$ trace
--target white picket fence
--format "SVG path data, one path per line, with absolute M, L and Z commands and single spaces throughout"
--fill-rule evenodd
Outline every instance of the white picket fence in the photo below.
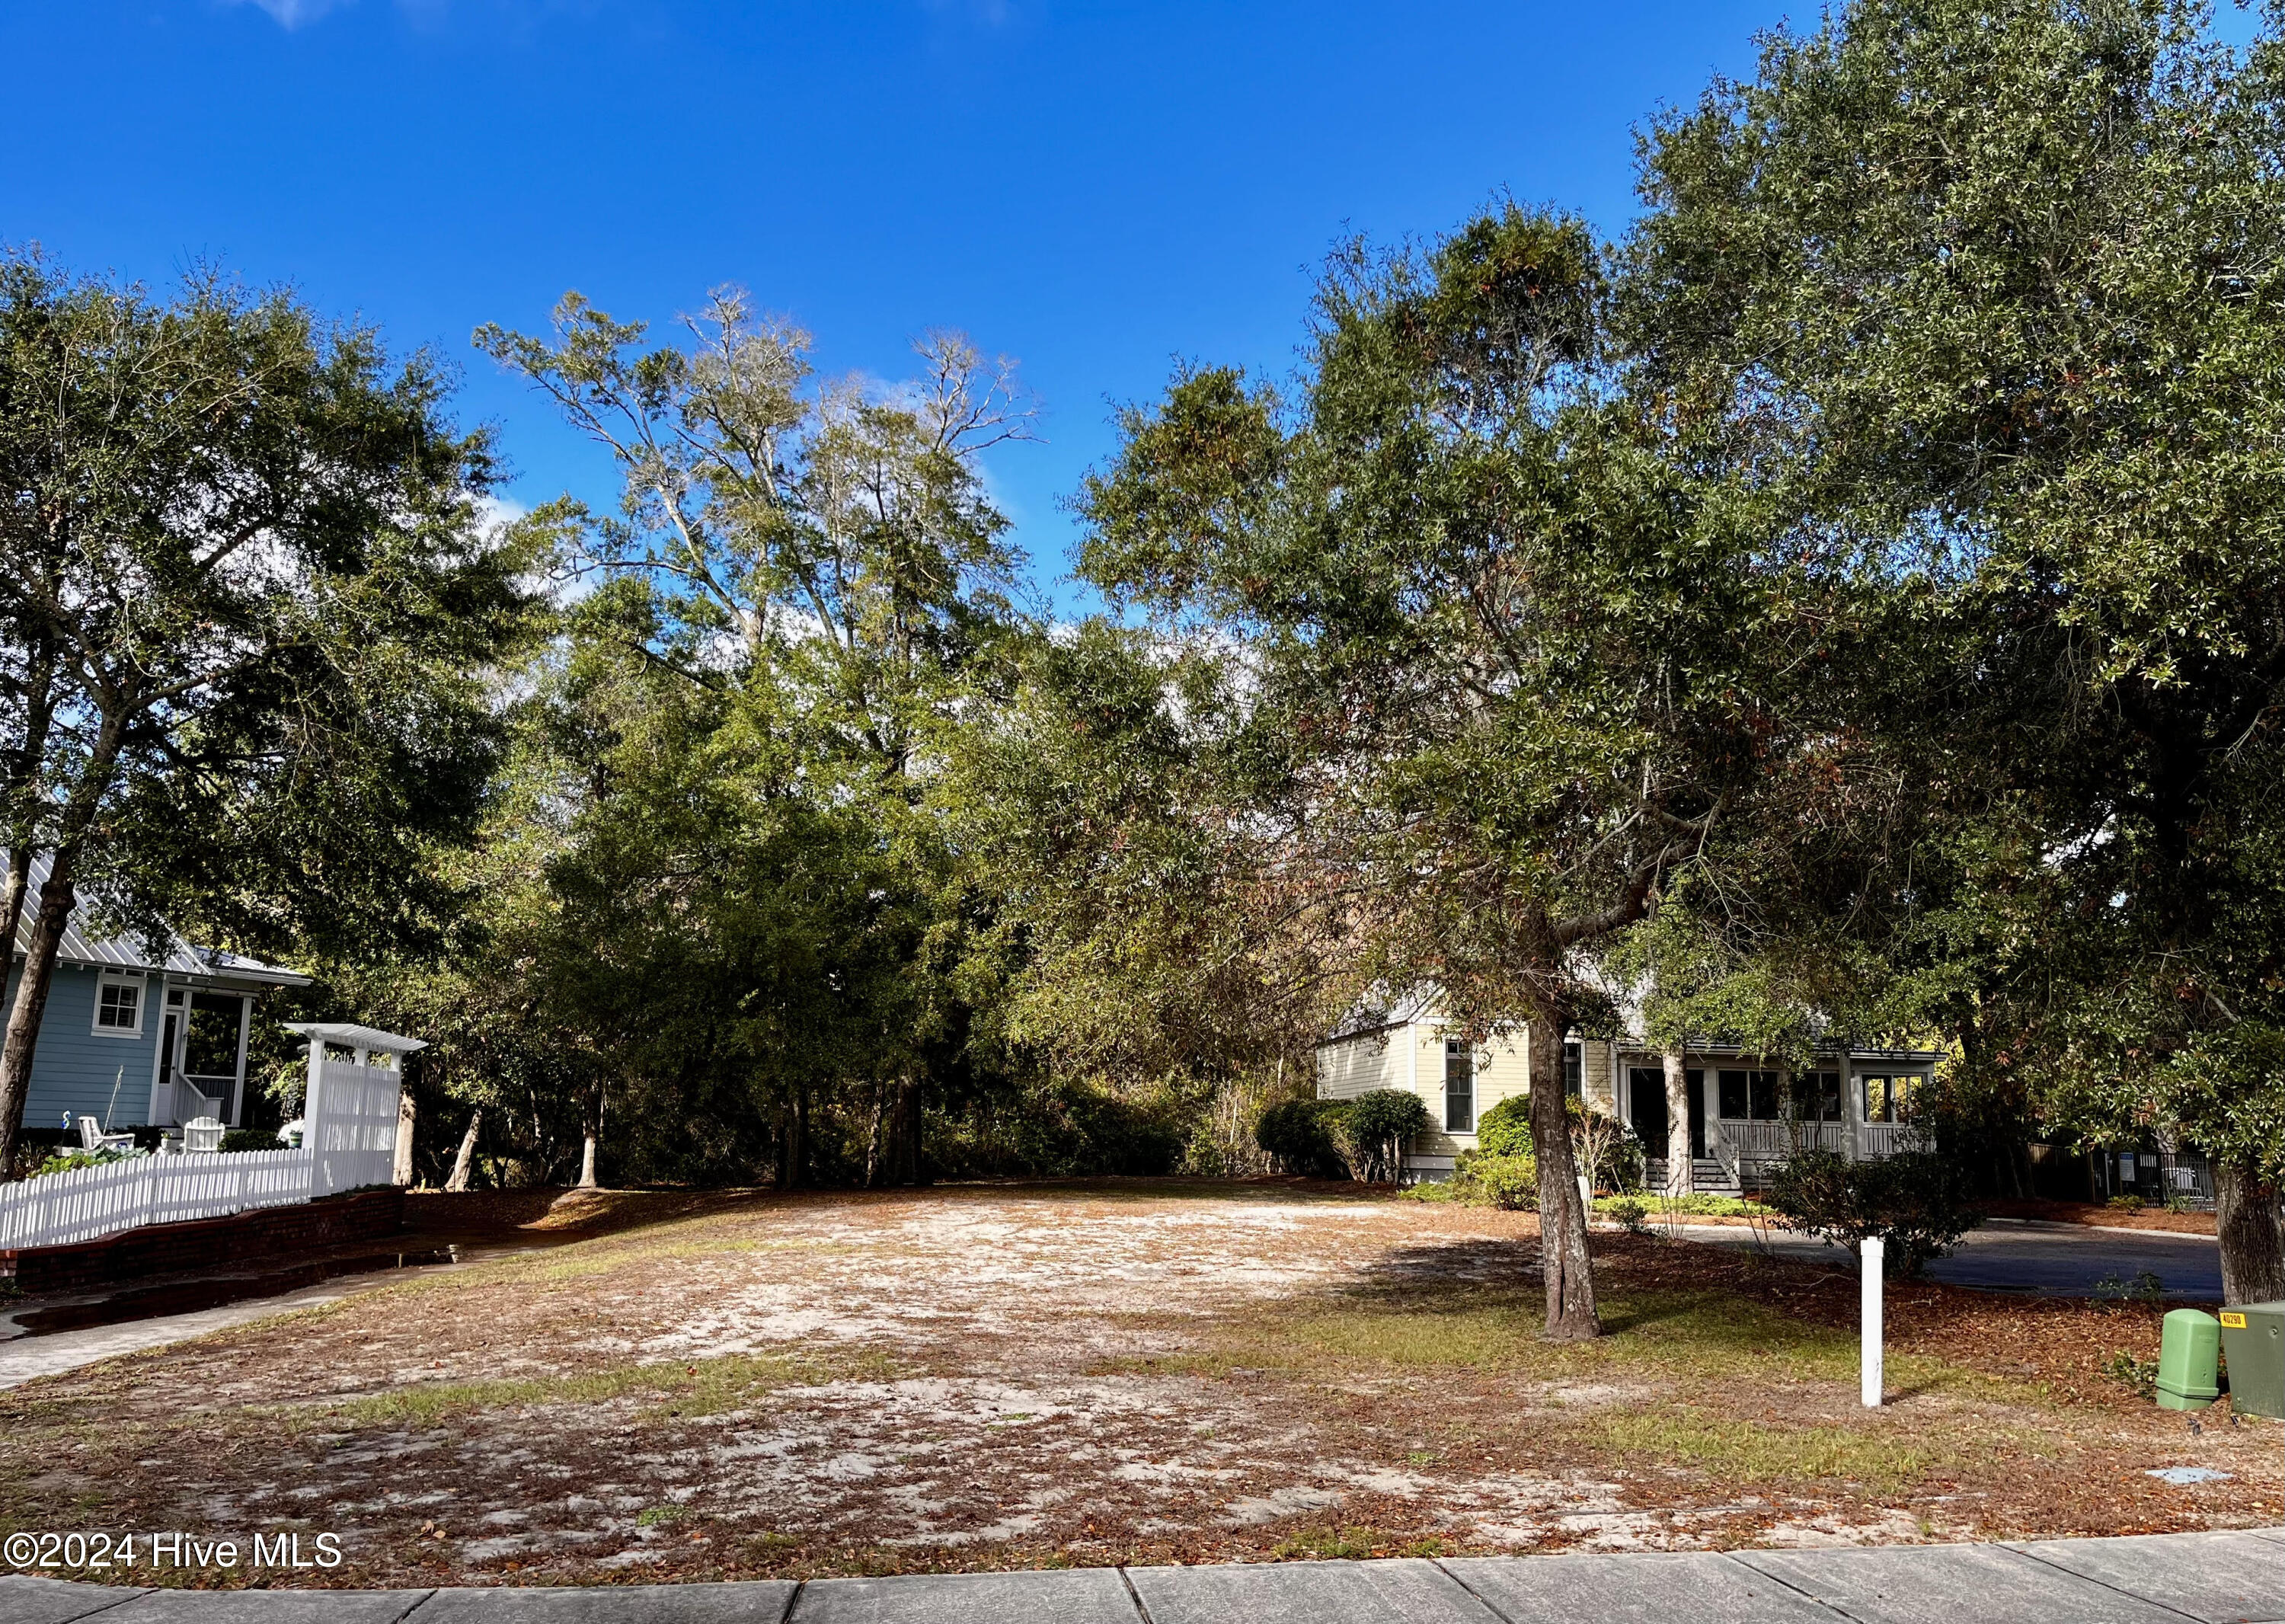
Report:
M 392 1181 L 400 1077 L 390 1069 L 327 1060 L 306 1103 L 303 1147 L 290 1149 L 144 1156 L 0 1186 L 0 1251 L 67 1245 L 147 1225 L 182 1222 L 309 1201 L 312 1198 Z

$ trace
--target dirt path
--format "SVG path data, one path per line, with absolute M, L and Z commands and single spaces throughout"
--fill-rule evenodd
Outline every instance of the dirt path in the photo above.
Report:
M 1876 1413 L 1855 1406 L 1853 1288 L 1802 1267 L 1658 1241 L 1598 1237 L 1612 1336 L 1577 1349 L 1540 1344 L 1533 1220 L 1524 1216 L 1253 1186 L 1099 1184 L 624 1204 L 596 1239 L 381 1290 L 0 1393 L 0 1520 L 11 1526 L 336 1532 L 352 1560 L 326 1581 L 372 1584 L 710 1577 L 1307 1555 L 1788 1543 L 2120 1531 L 2274 1522 L 2285 1495 L 2276 1429 L 2157 1413 L 2101 1372 L 2115 1351 L 2154 1352 L 2155 1316 L 2142 1306 L 1996 1301 L 1935 1287 L 1900 1288 L 1892 1300 L 1896 1402 Z M 605 1227 L 596 1209 L 554 1214 L 541 1202 L 493 1220 Z M 2145 1474 L 2186 1463 L 2232 1473 L 2227 1482 L 2175 1487 Z

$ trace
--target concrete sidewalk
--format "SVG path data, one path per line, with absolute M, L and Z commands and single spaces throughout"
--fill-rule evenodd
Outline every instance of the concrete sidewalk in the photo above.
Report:
M 124 1589 L 17 1575 L 0 1577 L 0 1624 L 2285 1624 L 2285 1529 L 2012 1544 L 1054 1570 L 960 1575 L 592 1589 L 478 1589 L 384 1591 Z

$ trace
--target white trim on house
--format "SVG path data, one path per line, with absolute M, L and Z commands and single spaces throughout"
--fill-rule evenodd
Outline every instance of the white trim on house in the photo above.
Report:
M 98 1037 L 137 1040 L 143 1036 L 148 1002 L 148 979 L 142 972 L 106 969 L 98 976 L 91 1016 L 91 1033 Z M 106 1022 L 107 992 L 132 988 L 135 1019 L 130 1027 Z M 111 1007 L 116 1010 L 115 1000 Z

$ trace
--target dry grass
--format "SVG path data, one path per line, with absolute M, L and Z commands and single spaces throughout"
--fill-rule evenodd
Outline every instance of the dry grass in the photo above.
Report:
M 2100 1372 L 2112 1351 L 2155 1349 L 2155 1311 L 2134 1306 L 2018 1302 L 1914 1285 L 1891 1294 L 1890 1407 L 1857 1406 L 1853 1286 L 1805 1267 L 1683 1243 L 1598 1236 L 1607 1336 L 1582 1345 L 1543 1343 L 1530 1218 L 1270 1185 L 1113 1184 L 788 1197 L 640 1193 L 422 1201 L 430 1232 L 586 1237 L 260 1322 L 0 1394 L 0 1526 L 177 1527 L 231 1536 L 286 1526 L 341 1532 L 353 1561 L 332 1581 L 371 1584 L 741 1577 L 1039 1565 L 2117 1532 L 2275 1519 L 2285 1493 L 2273 1428 L 2190 1424 L 2140 1403 Z M 2188 1463 L 2232 1471 L 2230 1484 L 2175 1489 L 2141 1469 Z

